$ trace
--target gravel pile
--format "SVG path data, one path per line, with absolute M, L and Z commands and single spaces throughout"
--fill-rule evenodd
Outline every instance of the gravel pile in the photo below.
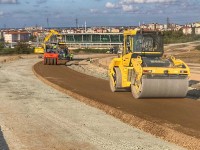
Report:
M 108 73 L 107 68 L 100 67 L 98 66 L 94 63 L 92 62 L 94 62 L 98 59 L 94 59 L 90 61 L 86 60 L 79 62 L 79 64 L 77 65 L 72 65 L 68 67 L 76 71 L 92 76 L 103 79 L 107 80 L 109 79 L 108 77 Z

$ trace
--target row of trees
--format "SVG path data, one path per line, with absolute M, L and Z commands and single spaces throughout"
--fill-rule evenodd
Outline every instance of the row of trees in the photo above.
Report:
M 33 48 L 30 47 L 30 45 L 24 42 L 18 42 L 16 46 L 14 48 L 8 47 L 6 47 L 4 42 L 0 42 L 0 55 L 16 54 L 29 54 L 33 53 Z
M 192 35 L 184 35 L 182 31 L 181 30 L 179 31 L 165 31 L 164 34 L 164 42 L 165 44 L 176 43 L 182 43 L 189 42 L 193 41 L 200 40 L 200 35 L 190 34 Z

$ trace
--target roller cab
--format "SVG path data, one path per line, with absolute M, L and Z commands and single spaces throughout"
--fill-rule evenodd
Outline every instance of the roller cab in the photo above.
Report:
M 114 58 L 111 62 L 109 66 L 110 87 L 112 92 L 123 91 L 131 91 L 134 98 L 161 97 L 185 97 L 187 93 L 188 89 L 188 79 L 190 75 L 190 70 L 186 64 L 182 60 L 176 59 L 172 56 L 168 58 L 163 57 L 163 37 L 161 33 L 157 32 L 144 32 L 133 30 L 129 30 L 124 32 L 124 49 L 122 54 L 120 58 Z

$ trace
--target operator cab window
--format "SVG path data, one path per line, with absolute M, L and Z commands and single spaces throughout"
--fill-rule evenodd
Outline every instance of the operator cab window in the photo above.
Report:
M 133 36 L 127 36 L 127 40 L 125 41 L 126 49 L 125 53 L 127 54 L 133 51 Z
M 163 51 L 162 45 L 163 43 L 162 44 L 162 40 L 161 36 L 155 35 L 150 35 L 146 34 L 148 35 L 136 35 L 134 38 L 134 51 L 137 52 L 159 52 Z

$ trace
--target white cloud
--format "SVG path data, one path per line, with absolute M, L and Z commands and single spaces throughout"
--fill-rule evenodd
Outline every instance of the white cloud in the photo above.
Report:
M 133 12 L 139 10 L 138 4 L 142 4 L 157 3 L 169 3 L 179 1 L 177 0 L 117 0 L 119 1 L 115 3 L 109 2 L 108 1 L 105 5 L 106 8 L 111 9 L 120 9 L 125 12 Z
M 116 4 L 109 2 L 107 2 L 105 6 L 107 8 L 111 8 L 109 9 L 116 8 Z
M 174 2 L 178 0 L 121 0 L 120 3 L 121 4 L 126 4 L 139 3 L 165 3 Z
M 125 12 L 131 12 L 135 11 L 139 9 L 138 7 L 135 7 L 131 4 L 127 4 L 127 3 L 123 2 L 123 3 L 118 2 L 120 3 L 115 3 L 107 2 L 105 6 L 106 8 L 111 9 L 121 9 Z M 127 2 L 129 3 L 130 0 L 127 0 Z
M 98 13 L 99 12 L 98 9 L 90 9 L 90 12 L 93 13 Z
M 2 11 L 0 11 L 0 16 L 3 16 L 4 14 L 4 12 Z
M 37 4 L 42 4 L 47 2 L 47 0 L 37 0 Z
M 0 0 L 0 4 L 17 4 L 17 0 Z
M 122 10 L 126 12 L 132 12 L 134 10 L 132 5 L 122 5 Z

